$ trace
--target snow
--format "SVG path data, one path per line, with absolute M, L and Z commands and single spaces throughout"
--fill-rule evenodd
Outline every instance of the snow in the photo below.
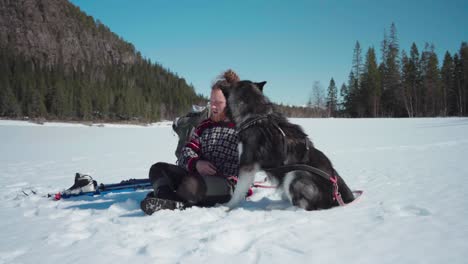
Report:
M 158 161 L 173 162 L 177 138 L 167 121 L 147 126 L 115 125 L 87 125 L 52 123 L 40 125 L 16 121 L 0 121 L 0 263 L 155 263 L 422 263 L 466 263 L 468 231 L 468 200 L 464 192 L 468 183 L 468 118 L 434 118 L 430 119 L 291 119 L 303 127 L 318 148 L 325 152 L 352 189 L 363 189 L 364 193 L 360 200 L 350 205 L 329 210 L 307 212 L 293 207 L 274 189 L 256 189 L 253 198 L 229 212 L 226 207 L 206 208 L 192 208 L 182 211 L 161 211 L 147 217 L 139 210 L 139 203 L 147 191 L 113 194 L 96 197 L 80 197 L 57 202 L 44 198 L 39 194 L 54 193 L 72 185 L 75 172 L 89 173 L 99 182 L 112 183 L 131 178 L 145 178 L 151 165 Z M 37 190 L 38 195 L 25 196 L 21 191 Z M 256 178 L 262 179 L 265 174 L 259 173 Z

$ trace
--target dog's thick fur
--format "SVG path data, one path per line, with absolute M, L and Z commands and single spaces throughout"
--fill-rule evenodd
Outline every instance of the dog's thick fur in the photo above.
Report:
M 227 206 L 231 208 L 235 207 L 244 197 L 254 180 L 255 175 L 258 171 L 291 164 L 306 164 L 324 171 L 330 175 L 337 175 L 339 190 L 345 203 L 351 202 L 354 198 L 353 194 L 344 181 L 334 169 L 329 159 L 319 150 L 315 148 L 300 126 L 291 123 L 279 113 L 275 113 L 272 105 L 267 97 L 262 93 L 265 82 L 259 83 L 248 81 L 241 81 L 232 85 L 221 88 L 227 100 L 227 115 L 235 122 L 238 129 L 244 124 L 258 117 L 269 116 L 269 118 L 258 119 L 255 123 L 239 131 L 239 151 L 240 159 L 239 180 L 232 198 Z M 306 210 L 328 209 L 339 204 L 333 198 L 333 186 L 330 181 L 309 172 L 296 170 L 285 174 L 268 172 L 267 175 L 275 180 L 284 190 L 292 204 Z

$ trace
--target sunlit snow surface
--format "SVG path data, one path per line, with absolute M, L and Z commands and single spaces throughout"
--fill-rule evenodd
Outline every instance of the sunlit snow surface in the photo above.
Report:
M 100 183 L 115 183 L 128 178 L 147 178 L 149 166 L 158 161 L 175 162 L 174 150 L 177 144 L 177 136 L 173 133 L 169 122 L 156 123 L 150 126 L 98 125 L 91 126 L 74 124 L 50 123 L 40 125 L 16 121 L 0 121 L 0 263 L 243 263 L 466 263 L 468 256 L 468 196 L 466 192 L 468 185 L 468 118 L 437 118 L 433 119 L 290 119 L 294 123 L 300 124 L 317 147 L 326 153 L 351 188 L 364 190 L 364 194 L 359 201 L 345 207 L 309 212 L 293 207 L 272 189 L 255 189 L 252 199 L 241 203 L 240 207 L 228 212 L 225 207 L 207 208 L 192 208 L 182 211 L 160 211 L 151 216 L 143 215 L 138 206 L 146 191 L 53 201 L 41 196 L 62 190 L 72 185 L 75 172 L 89 173 Z M 37 195 L 25 196 L 23 192 L 36 191 Z M 259 172 L 256 179 L 261 180 L 265 175 Z

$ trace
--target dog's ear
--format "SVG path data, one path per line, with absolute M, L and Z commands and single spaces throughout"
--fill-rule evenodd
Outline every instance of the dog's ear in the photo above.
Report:
M 260 90 L 261 91 L 263 92 L 263 89 L 264 85 L 268 82 L 264 81 L 262 82 L 255 83 L 255 84 Z

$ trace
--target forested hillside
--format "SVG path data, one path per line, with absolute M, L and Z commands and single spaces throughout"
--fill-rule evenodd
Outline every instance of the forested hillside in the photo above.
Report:
M 24 117 L 69 120 L 127 120 L 154 121 L 162 119 L 170 119 L 187 111 L 191 104 L 205 100 L 196 94 L 194 88 L 183 79 L 160 65 L 142 57 L 132 44 L 125 41 L 100 22 L 82 12 L 79 8 L 65 0 L 30 0 L 20 1 L 0 0 L 0 116 L 18 118 Z

